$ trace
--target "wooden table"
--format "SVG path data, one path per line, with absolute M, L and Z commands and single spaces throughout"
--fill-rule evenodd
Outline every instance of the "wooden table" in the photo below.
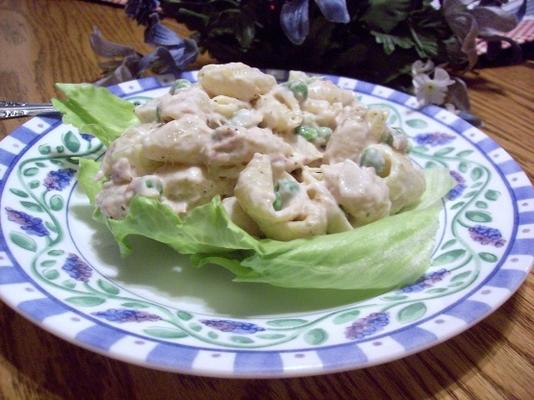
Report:
M 431 398 L 530 399 L 534 390 L 534 279 L 531 274 L 526 282 L 510 300 L 488 318 L 459 336 L 424 352 L 388 364 L 362 370 L 316 377 L 278 380 L 228 380 L 196 377 L 159 372 L 119 362 L 76 347 L 40 329 L 0 303 L 0 399 L 165 399 L 178 398 L 183 400 L 219 398 L 238 399 L 271 398 L 275 399 L 332 398 Z M 0 0 L 0 98 L 48 101 L 54 94 L 53 82 L 78 82 L 96 80 L 99 72 L 88 42 L 88 34 L 96 23 L 109 39 L 133 45 L 141 51 L 147 50 L 142 41 L 142 29 L 126 18 L 121 9 L 81 1 L 57 0 Z M 491 136 L 521 164 L 532 180 L 534 176 L 534 130 L 534 63 L 528 61 L 522 65 L 484 70 L 469 80 L 473 111 L 485 121 L 484 131 Z M 1 138 L 23 121 L 0 122 Z

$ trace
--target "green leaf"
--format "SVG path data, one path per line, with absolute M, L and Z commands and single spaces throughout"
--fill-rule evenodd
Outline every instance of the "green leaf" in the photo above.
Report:
M 37 188 L 40 184 L 41 183 L 37 180 L 32 180 L 29 184 L 30 188 L 33 189 Z
M 95 296 L 73 296 L 75 297 L 71 297 L 64 299 L 69 303 L 77 306 L 84 307 L 91 307 L 103 304 L 106 300 L 103 298 Z
M 267 325 L 272 327 L 283 328 L 288 328 L 297 327 L 304 324 L 308 322 L 307 320 L 301 319 L 280 319 L 276 320 L 271 320 L 266 322 Z
M 434 153 L 434 156 L 443 156 L 450 153 L 451 152 L 456 148 L 453 147 L 446 147 L 439 150 Z
M 63 207 L 63 199 L 60 194 L 56 194 L 52 196 L 49 201 L 50 207 L 52 210 L 57 211 L 61 210 Z
M 408 296 L 404 295 L 390 295 L 388 296 L 383 296 L 382 299 L 389 301 L 394 301 L 403 300 L 408 298 Z
M 113 295 L 117 295 L 120 291 L 117 287 L 104 280 L 100 279 L 99 279 L 97 283 L 100 288 L 107 293 Z
M 425 164 L 424 168 L 427 169 L 435 168 L 439 167 L 439 164 L 433 161 L 427 161 Z
M 336 316 L 333 320 L 334 325 L 335 324 L 343 324 L 347 322 L 351 321 L 355 319 L 360 315 L 360 311 L 358 310 L 350 310 L 352 311 L 345 312 Z
M 451 210 L 453 210 L 457 209 L 461 207 L 466 203 L 464 202 L 459 202 L 455 204 L 451 207 Z
M 27 210 L 35 212 L 43 212 L 43 208 L 39 205 L 33 202 L 26 201 L 22 201 L 19 203 L 27 209 Z
M 500 194 L 500 192 L 495 190 L 488 190 L 487 192 L 486 190 L 485 197 L 486 199 L 491 201 L 495 201 L 499 198 Z
M 47 228 L 53 232 L 56 232 L 57 234 L 58 230 L 57 227 L 52 223 L 48 221 L 45 221 L 45 224 Z
M 474 183 L 469 187 L 474 188 L 476 188 L 481 186 L 485 184 L 484 183 L 483 181 L 479 181 L 479 182 Z
M 27 177 L 29 177 L 34 176 L 38 174 L 39 170 L 37 167 L 32 167 L 28 168 L 23 171 L 23 175 Z
M 413 47 L 414 43 L 409 37 L 405 37 L 388 34 L 375 31 L 371 31 L 371 34 L 375 37 L 375 41 L 379 44 L 383 45 L 384 52 L 388 55 L 390 55 L 394 52 L 396 47 L 399 47 L 403 49 L 407 49 Z
M 248 337 L 235 335 L 230 337 L 230 341 L 231 341 L 238 344 L 249 344 L 254 343 L 254 340 Z
M 53 106 L 63 114 L 63 122 L 74 125 L 82 132 L 88 132 L 96 136 L 103 144 L 107 145 L 123 133 L 126 129 L 139 122 L 134 112 L 134 108 L 133 104 L 114 95 L 106 88 L 100 87 L 90 84 L 85 83 L 79 84 L 69 84 L 59 83 L 55 86 L 66 95 L 66 100 L 52 99 Z M 74 142 L 69 142 L 69 145 L 65 139 L 65 146 L 75 146 Z
M 64 254 L 65 252 L 62 250 L 50 250 L 47 254 L 51 256 L 59 256 Z
M 399 23 L 407 18 L 409 14 L 411 6 L 411 0 L 398 0 L 394 2 L 386 0 L 370 0 L 364 14 L 360 17 L 359 21 L 365 23 L 373 29 L 376 29 L 386 33 L 391 32 Z
M 101 189 L 103 185 L 102 181 L 97 181 L 94 179 L 96 175 L 100 168 L 100 162 L 88 159 L 81 159 L 78 174 L 78 182 L 83 191 L 87 196 L 91 204 L 94 205 L 95 203 L 96 196 Z
M 443 250 L 455 244 L 456 243 L 456 239 L 451 239 L 449 240 L 441 246 L 442 251 Z
M 486 209 L 488 208 L 488 204 L 486 202 L 482 201 L 477 201 L 476 203 L 475 201 L 475 206 L 479 208 Z
M 59 153 L 63 153 L 64 151 L 64 146 L 60 145 L 56 146 L 56 152 Z
M 417 119 L 410 119 L 406 121 L 405 120 L 406 124 L 412 128 L 418 129 L 422 129 L 427 128 L 428 124 L 425 120 L 416 118 Z
M 455 155 L 458 157 L 465 157 L 473 153 L 473 150 L 464 150 L 459 152 Z
M 58 271 L 54 269 L 52 269 L 45 271 L 43 274 L 44 277 L 49 280 L 53 280 L 57 279 L 60 275 Z
M 212 339 L 216 339 L 220 336 L 215 332 L 213 331 L 209 331 L 207 334 L 208 337 Z
M 488 203 L 487 203 L 484 201 L 478 201 L 474 204 L 479 208 L 484 208 L 482 209 L 488 208 Z
M 34 163 L 36 164 L 34 165 L 37 165 L 39 167 L 46 167 L 46 164 L 43 162 L 39 161 Z
M 478 167 L 475 167 L 471 172 L 471 179 L 475 181 L 481 178 L 483 174 L 483 172 L 482 168 Z
M 425 303 L 421 302 L 416 302 L 418 303 L 411 304 L 403 308 L 397 313 L 397 317 L 398 321 L 402 323 L 406 323 L 414 321 L 419 319 L 424 316 L 427 310 Z
M 491 216 L 488 212 L 482 211 L 467 211 L 465 214 L 468 219 L 474 222 L 483 223 L 491 222 L 492 221 L 492 217 Z
M 46 260 L 42 262 L 39 264 L 43 267 L 49 267 L 53 266 L 58 262 L 55 260 Z
M 57 159 L 50 159 L 49 161 L 54 164 L 59 166 L 63 166 L 64 164 L 65 163 L 61 160 Z M 62 151 L 63 151 L 63 147 L 62 146 L 58 146 L 61 150 Z
M 264 333 L 262 334 L 257 334 L 256 337 L 261 339 L 270 340 L 275 340 L 284 338 L 286 335 L 278 333 Z
M 189 336 L 187 333 L 182 330 L 176 328 L 158 327 L 143 328 L 143 332 L 150 336 L 167 339 L 176 339 L 183 338 Z
M 492 263 L 497 261 L 498 259 L 499 258 L 495 255 L 491 253 L 486 252 L 482 252 L 478 254 L 481 259 L 487 262 L 491 262 Z
M 63 142 L 65 146 L 70 152 L 75 153 L 80 149 L 80 142 L 76 135 L 71 131 L 68 131 L 63 137 Z
M 412 151 L 419 152 L 426 152 L 430 149 L 428 147 L 417 145 L 412 147 Z
M 61 283 L 65 288 L 70 289 L 74 288 L 76 286 L 76 282 L 71 279 L 67 279 L 69 280 L 66 280 Z
M 477 190 L 473 190 L 475 191 L 471 191 L 466 193 L 461 197 L 465 198 L 469 198 L 474 196 L 479 193 L 478 192 Z
M 192 322 L 188 325 L 190 329 L 196 332 L 198 332 L 202 330 L 203 326 L 194 322 Z
M 455 261 L 459 258 L 464 256 L 466 252 L 464 249 L 455 249 L 442 254 L 434 259 L 431 264 L 435 266 L 440 265 L 442 265 L 454 262 Z
M 19 197 L 26 198 L 29 196 L 26 192 L 15 188 L 11 188 L 8 190 L 14 194 Z
M 179 310 L 179 311 L 176 312 L 176 315 L 182 320 L 187 321 L 193 318 L 192 314 L 188 313 L 189 312 Z
M 431 294 L 437 294 L 447 292 L 448 289 L 444 288 L 433 288 L 425 291 L 426 293 Z
M 410 30 L 413 39 L 415 43 L 415 48 L 420 58 L 432 58 L 437 55 L 438 51 L 438 42 L 436 36 L 431 36 L 420 31 L 416 31 L 411 25 Z
M 26 250 L 30 251 L 35 252 L 37 248 L 37 244 L 36 243 L 32 238 L 25 234 L 14 231 L 12 231 L 9 235 L 10 240 L 16 245 Z
M 38 150 L 41 154 L 46 155 L 50 153 L 51 151 L 51 147 L 48 145 L 40 145 L 38 148 Z
M 149 305 L 147 305 L 143 303 L 133 301 L 131 302 L 126 302 L 121 304 L 121 306 L 128 308 L 141 309 L 145 308 L 149 308 Z
M 462 280 L 470 275 L 471 275 L 472 272 L 470 271 L 466 271 L 461 273 L 460 273 L 453 276 L 450 280 L 452 282 L 460 280 Z
M 318 345 L 325 342 L 328 338 L 328 336 L 327 332 L 323 329 L 319 328 L 316 328 L 309 331 L 304 334 L 304 338 L 305 342 L 311 345 Z
M 352 231 L 285 242 L 270 240 L 259 241 L 231 222 L 219 197 L 214 197 L 211 202 L 195 208 L 182 219 L 158 200 L 137 196 L 130 201 L 128 215 L 119 220 L 109 219 L 107 223 L 118 242 L 128 249 L 124 240 L 130 235 L 138 234 L 168 244 L 181 253 L 192 254 L 193 265 L 218 264 L 236 275 L 235 281 L 264 282 L 275 286 L 350 289 L 386 289 L 416 279 L 423 273 L 430 263 L 435 234 L 438 227 L 440 207 L 436 207 L 441 198 L 451 188 L 452 180 L 447 171 L 441 168 L 425 171 L 427 189 L 417 207 L 399 214 L 385 218 Z M 368 265 L 373 265 L 372 274 Z
M 461 162 L 460 162 L 458 167 L 459 169 L 462 173 L 466 173 L 468 171 L 468 167 L 469 168 L 467 163 L 463 161 Z
M 462 281 L 455 281 L 457 282 L 453 282 L 448 285 L 448 287 L 456 287 L 461 286 L 465 283 Z

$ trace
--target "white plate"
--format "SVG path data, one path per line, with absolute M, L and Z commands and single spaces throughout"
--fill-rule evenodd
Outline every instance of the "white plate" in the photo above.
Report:
M 435 345 L 463 331 L 494 311 L 519 287 L 531 268 L 534 248 L 534 192 L 530 182 L 517 163 L 489 137 L 451 113 L 432 106 L 417 110 L 415 98 L 390 89 L 351 79 L 326 76 L 340 86 L 356 91 L 365 104 L 390 110 L 390 125 L 403 127 L 414 140 L 413 160 L 424 166 L 434 163 L 447 165 L 458 184 L 448 195 L 441 217 L 441 226 L 431 268 L 417 283 L 395 291 L 362 300 L 361 292 L 282 289 L 260 284 L 233 284 L 231 274 L 220 268 L 193 269 L 185 258 L 159 244 L 140 239 L 132 257 L 121 259 L 113 239 L 106 229 L 91 219 L 91 209 L 84 195 L 78 192 L 75 176 L 76 156 L 98 157 L 103 150 L 97 140 L 53 118 L 33 118 L 10 134 L 0 143 L 0 297 L 10 306 L 45 329 L 76 344 L 111 357 L 152 368 L 200 375 L 230 377 L 269 377 L 309 375 L 359 368 L 394 360 Z M 162 76 L 128 82 L 109 88 L 116 94 L 138 103 L 164 93 L 174 78 Z M 282 80 L 288 75 L 283 71 L 268 71 Z M 186 72 L 182 77 L 195 80 L 195 72 Z

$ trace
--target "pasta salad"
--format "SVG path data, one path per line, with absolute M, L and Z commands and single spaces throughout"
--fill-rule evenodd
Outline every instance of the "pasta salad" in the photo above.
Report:
M 185 216 L 198 206 L 209 203 L 215 196 L 220 196 L 222 203 L 232 222 L 253 236 L 285 241 L 351 230 L 414 206 L 425 190 L 425 178 L 422 170 L 410 161 L 408 139 L 403 132 L 386 124 L 387 112 L 367 108 L 359 102 L 353 92 L 339 88 L 328 80 L 298 72 L 291 72 L 288 81 L 280 84 L 272 76 L 241 63 L 203 66 L 198 75 L 198 84 L 179 79 L 168 93 L 134 109 L 140 123 L 132 125 L 109 145 L 97 176 L 105 182 L 96 197 L 96 205 L 106 217 L 119 220 L 128 214 L 130 201 L 137 196 L 157 199 L 179 216 Z

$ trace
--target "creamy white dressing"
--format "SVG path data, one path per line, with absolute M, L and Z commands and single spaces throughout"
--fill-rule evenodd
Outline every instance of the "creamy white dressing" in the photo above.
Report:
M 370 110 L 357 101 L 353 92 L 341 89 L 329 81 L 292 71 L 289 84 L 277 84 L 273 77 L 240 63 L 206 66 L 199 72 L 199 83 L 181 88 L 136 108 L 140 124 L 129 129 L 108 148 L 98 176 L 106 181 L 97 197 L 97 204 L 105 215 L 112 218 L 121 218 L 126 215 L 130 200 L 135 196 L 157 198 L 180 216 L 220 195 L 230 219 L 254 236 L 285 240 L 346 231 L 394 213 L 417 202 L 425 188 L 422 171 L 413 165 L 405 153 L 408 146 L 406 137 L 394 135 L 386 124 L 387 114 L 379 110 Z M 362 154 L 372 148 L 387 168 L 378 176 L 373 166 L 360 166 Z M 389 145 L 382 142 L 389 137 Z

